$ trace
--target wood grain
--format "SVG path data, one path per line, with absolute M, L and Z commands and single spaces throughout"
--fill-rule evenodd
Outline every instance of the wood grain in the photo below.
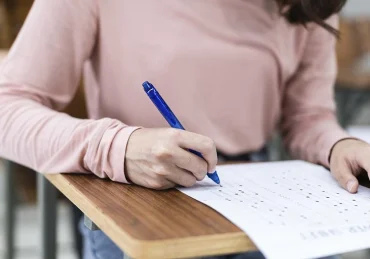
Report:
M 215 211 L 176 190 L 162 191 L 155 191 L 136 186 L 124 185 L 100 179 L 90 175 L 60 174 L 50 174 L 45 176 L 70 200 L 78 207 L 127 254 L 134 258 L 185 258 L 236 253 L 256 250 L 255 246 L 247 236 L 241 230 Z

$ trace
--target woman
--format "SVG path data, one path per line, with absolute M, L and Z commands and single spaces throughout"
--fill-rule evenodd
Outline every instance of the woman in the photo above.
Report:
M 176 185 L 191 186 L 208 172 L 213 172 L 217 162 L 216 148 L 228 159 L 239 158 L 252 159 L 252 153 L 261 151 L 280 121 L 287 147 L 295 157 L 324 165 L 330 169 L 335 179 L 350 192 L 355 193 L 358 187 L 357 174 L 363 169 L 369 169 L 370 146 L 360 141 L 352 139 L 336 124 L 333 94 L 333 86 L 336 75 L 335 46 L 337 19 L 335 15 L 344 6 L 345 0 L 322 1 L 318 0 L 213 0 L 110 0 L 106 1 L 88 0 L 69 1 L 65 0 L 36 0 L 29 16 L 0 71 L 0 155 L 41 172 L 86 172 L 120 182 L 136 184 L 155 189 L 165 189 Z M 142 90 L 141 83 L 146 80 L 153 82 L 188 130 L 196 133 L 168 129 L 166 123 Z M 124 254 L 101 232 L 90 232 L 84 229 L 86 258 L 121 258 Z M 84 69 L 86 93 L 90 119 L 82 120 L 57 112 L 67 105 L 76 91 L 82 69 Z M 187 147 L 199 151 L 205 156 L 203 160 L 186 151 Z M 246 258 L 262 255 L 250 254 Z

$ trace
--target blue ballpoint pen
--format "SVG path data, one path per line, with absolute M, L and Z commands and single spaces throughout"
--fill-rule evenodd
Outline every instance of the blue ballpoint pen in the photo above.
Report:
M 158 92 L 152 84 L 147 81 L 143 83 L 144 92 L 145 91 L 153 103 L 157 108 L 166 120 L 170 125 L 173 128 L 185 130 L 178 119 L 177 118 L 166 103 Z M 215 173 L 207 173 L 207 176 L 215 182 L 215 183 L 220 184 L 220 180 L 218 176 L 217 171 L 213 172 Z M 202 154 L 200 152 L 192 150 L 188 150 L 198 156 L 202 158 L 203 158 Z

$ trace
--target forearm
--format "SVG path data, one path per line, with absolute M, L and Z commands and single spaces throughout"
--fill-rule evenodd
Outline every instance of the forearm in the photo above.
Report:
M 350 136 L 339 126 L 333 113 L 329 112 L 320 114 L 307 116 L 301 116 L 295 120 L 290 120 L 290 124 L 285 132 L 285 143 L 293 157 L 311 162 L 320 164 L 329 168 L 329 157 L 332 147 L 340 140 Z
M 3 87 L 0 93 L 0 156 L 4 157 L 44 173 L 75 172 L 92 172 L 100 177 L 108 177 L 114 181 L 126 182 L 124 175 L 124 155 L 128 138 L 134 129 L 116 120 L 111 119 L 91 120 L 84 120 L 73 118 L 65 114 L 54 111 L 28 97 L 11 94 L 11 90 L 5 91 Z

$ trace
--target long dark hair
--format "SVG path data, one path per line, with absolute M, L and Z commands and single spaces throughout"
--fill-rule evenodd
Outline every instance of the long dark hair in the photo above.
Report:
M 347 1 L 348 0 L 276 0 L 278 3 L 282 11 L 282 15 L 292 24 L 300 24 L 305 25 L 310 22 L 316 23 L 335 35 L 338 36 L 338 31 L 324 21 L 334 14 L 339 13 Z

